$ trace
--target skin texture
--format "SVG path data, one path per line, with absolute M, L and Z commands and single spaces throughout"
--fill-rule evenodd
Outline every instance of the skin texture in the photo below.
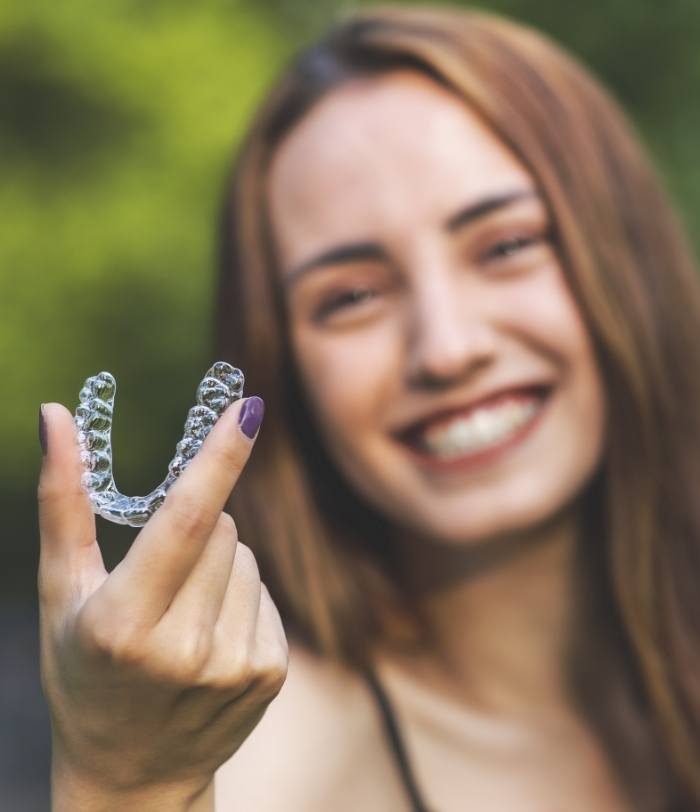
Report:
M 312 407 L 330 453 L 350 485 L 395 523 L 395 537 L 423 608 L 435 628 L 435 647 L 418 653 L 377 652 L 378 669 L 400 718 L 429 807 L 450 812 L 470 807 L 494 810 L 622 810 L 626 808 L 599 746 L 566 697 L 562 663 L 571 609 L 572 554 L 577 521 L 576 499 L 600 462 L 605 436 L 605 398 L 589 339 L 549 234 L 548 213 L 527 170 L 463 103 L 424 77 L 408 72 L 347 84 L 328 95 L 296 126 L 275 154 L 268 187 L 271 216 L 287 296 L 294 349 Z M 359 678 L 334 669 L 294 647 L 287 685 L 241 750 L 218 773 L 217 792 L 223 809 L 237 797 L 258 812 L 288 809 L 407 810 L 371 701 Z M 395 430 L 425 416 L 462 405 L 496 388 L 537 380 L 555 386 L 537 427 L 517 446 L 488 463 L 469 470 L 437 470 L 419 461 L 397 438 Z M 457 228 L 456 214 L 478 201 L 512 191 L 529 195 Z M 276 776 L 273 793 L 261 778 L 269 766 Z

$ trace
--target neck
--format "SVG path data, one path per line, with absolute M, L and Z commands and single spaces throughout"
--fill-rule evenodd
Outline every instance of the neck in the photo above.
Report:
M 428 655 L 411 660 L 411 669 L 421 671 L 423 680 L 430 680 L 436 689 L 460 696 L 470 704 L 497 713 L 521 715 L 568 708 L 565 672 L 565 659 L 573 610 L 573 569 L 576 533 L 576 516 L 568 514 L 527 534 L 492 540 L 478 545 L 459 549 L 412 539 L 407 546 L 409 571 L 422 574 L 414 586 L 420 610 L 429 625 L 432 643 Z

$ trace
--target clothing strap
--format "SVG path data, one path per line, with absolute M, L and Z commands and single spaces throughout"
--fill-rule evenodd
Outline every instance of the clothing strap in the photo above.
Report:
M 365 678 L 379 709 L 385 735 L 406 791 L 411 803 L 413 812 L 430 812 L 422 798 L 411 766 L 395 712 L 389 699 L 381 683 L 373 670 L 369 669 L 365 673 Z

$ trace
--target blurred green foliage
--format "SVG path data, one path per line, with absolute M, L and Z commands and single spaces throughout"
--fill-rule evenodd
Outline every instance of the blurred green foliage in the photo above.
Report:
M 40 401 L 58 400 L 73 408 L 83 378 L 104 368 L 114 372 L 120 385 L 114 436 L 117 478 L 125 492 L 145 491 L 161 478 L 200 376 L 208 364 L 216 215 L 234 145 L 269 82 L 292 52 L 318 34 L 336 15 L 357 5 L 328 0 L 269 0 L 262 2 L 211 0 L 189 3 L 173 0 L 64 0 L 60 3 L 6 1 L 0 7 L 0 378 L 5 395 L 0 415 L 0 499 L 9 565 L 4 567 L 3 589 L 26 589 L 33 579 L 36 554 L 34 489 L 39 460 L 35 415 Z M 700 124 L 700 50 L 700 4 L 695 0 L 592 0 L 585 4 L 551 0 L 484 0 L 479 6 L 509 15 L 546 31 L 589 65 L 627 107 L 666 177 L 693 235 L 700 223 L 700 172 L 695 156 Z M 107 538 L 127 538 L 128 529 L 101 526 Z

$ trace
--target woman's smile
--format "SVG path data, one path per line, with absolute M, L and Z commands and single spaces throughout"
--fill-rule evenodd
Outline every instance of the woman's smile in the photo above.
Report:
M 481 401 L 478 405 L 423 420 L 420 424 L 398 434 L 399 441 L 404 443 L 418 464 L 432 471 L 447 473 L 453 471 L 470 470 L 478 466 L 491 464 L 523 440 L 538 423 L 550 392 L 549 388 L 531 388 L 527 389 L 511 389 Z

